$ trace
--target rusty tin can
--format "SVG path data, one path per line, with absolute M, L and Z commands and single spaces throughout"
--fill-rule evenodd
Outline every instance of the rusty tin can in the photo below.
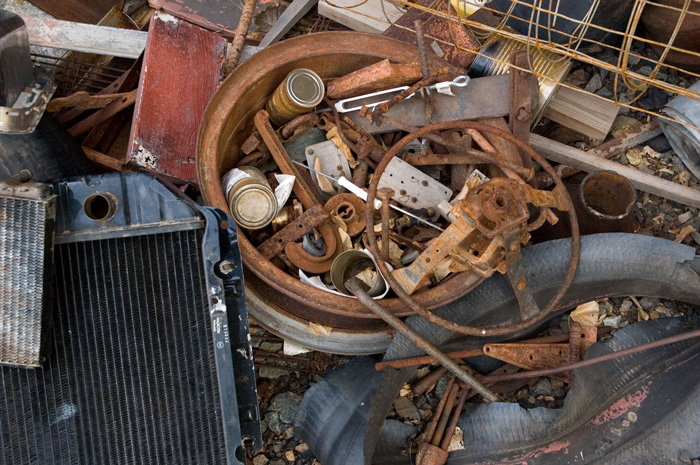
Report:
M 322 80 L 316 73 L 308 69 L 301 68 L 291 71 L 274 92 L 266 105 L 266 109 L 269 114 L 271 120 L 276 124 L 281 126 L 293 120 L 296 117 L 308 113 L 321 102 L 325 93 L 325 88 Z
M 275 195 L 263 173 L 256 167 L 244 166 L 229 171 L 222 179 L 231 214 L 238 225 L 249 230 L 256 230 L 268 226 L 277 213 L 278 206 Z

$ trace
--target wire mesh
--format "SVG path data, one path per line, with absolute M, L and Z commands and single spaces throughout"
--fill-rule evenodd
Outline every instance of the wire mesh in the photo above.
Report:
M 407 0 L 379 0 L 382 7 L 377 9 L 363 8 L 370 0 L 357 0 L 353 5 L 343 6 L 331 0 L 322 0 L 335 7 L 351 11 L 405 30 L 411 30 L 390 20 L 387 14 L 373 15 L 367 11 L 386 11 L 385 4 L 391 3 L 404 8 L 413 8 L 447 20 L 450 26 L 451 44 L 457 48 L 495 61 L 499 67 L 511 67 L 507 55 L 498 57 L 488 56 L 484 53 L 485 46 L 504 39 L 519 42 L 530 50 L 534 61 L 541 60 L 549 62 L 552 68 L 559 62 L 574 59 L 610 73 L 613 78 L 614 89 L 610 97 L 593 94 L 600 99 L 613 101 L 623 107 L 700 130 L 687 121 L 678 121 L 670 116 L 640 106 L 639 101 L 651 86 L 669 93 L 700 101 L 700 93 L 687 88 L 700 78 L 700 0 L 587 0 L 451 0 L 451 9 L 435 7 L 450 0 L 438 0 L 429 7 Z M 542 79 L 549 78 L 557 85 L 581 92 L 592 93 L 566 82 L 566 72 L 554 77 L 541 71 L 541 66 L 532 66 L 534 75 Z M 456 41 L 454 31 L 463 27 L 479 41 L 480 47 L 469 47 Z M 474 19 L 475 4 L 498 20 L 488 25 Z M 566 14 L 566 5 L 578 5 L 579 15 Z M 614 26 L 609 25 L 611 16 L 618 16 L 622 21 Z M 644 63 L 644 74 L 631 65 L 640 61 Z M 672 81 L 666 78 L 670 72 L 683 78 Z M 443 39 L 426 34 L 426 38 L 445 44 Z M 615 57 L 606 60 L 600 56 Z
M 65 96 L 77 91 L 85 91 L 91 94 L 95 94 L 102 90 L 111 84 L 124 73 L 124 69 L 79 60 L 74 58 L 58 57 L 36 53 L 32 53 L 32 59 L 35 64 L 39 64 L 51 67 L 56 70 L 56 80 L 58 85 L 56 97 Z

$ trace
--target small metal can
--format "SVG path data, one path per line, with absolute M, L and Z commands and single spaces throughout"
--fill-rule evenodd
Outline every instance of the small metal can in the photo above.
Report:
M 368 295 L 374 297 L 382 295 L 386 290 L 386 283 L 372 257 L 363 251 L 351 249 L 341 253 L 336 257 L 331 266 L 330 275 L 333 284 L 340 293 L 351 296 L 352 294 L 345 288 L 345 282 L 359 273 L 369 268 L 376 274 L 376 278 L 372 284 L 367 290 Z
M 255 230 L 260 229 L 268 225 L 276 215 L 278 206 L 275 195 L 263 173 L 255 167 L 245 166 L 231 170 L 221 179 L 227 198 L 231 214 L 238 225 L 249 230 Z
M 292 121 L 296 117 L 308 113 L 322 101 L 325 93 L 325 88 L 322 80 L 316 73 L 308 69 L 297 69 L 292 71 L 277 88 L 267 102 L 266 109 L 270 117 L 271 121 L 280 126 Z

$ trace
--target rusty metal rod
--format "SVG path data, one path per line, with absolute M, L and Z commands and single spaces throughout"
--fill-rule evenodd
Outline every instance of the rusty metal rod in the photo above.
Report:
M 415 382 L 411 387 L 411 389 L 415 395 L 421 395 L 428 391 L 430 387 L 437 383 L 439 379 L 447 373 L 447 369 L 443 366 L 439 366 L 434 370 L 430 373 Z
M 422 365 L 436 362 L 435 357 L 429 356 L 416 357 L 387 361 L 379 362 L 375 364 L 375 370 L 380 371 L 390 367 L 398 369 Z M 531 343 L 536 344 L 569 342 L 569 334 L 564 334 L 554 335 L 517 341 L 519 343 Z M 460 359 L 484 355 L 483 348 L 468 349 L 446 353 L 447 356 L 452 359 Z M 612 328 L 599 328 L 598 336 L 606 335 L 611 332 Z
M 431 442 L 435 432 L 438 423 L 440 419 L 445 408 L 445 405 L 448 397 L 447 393 L 451 392 L 452 387 L 455 382 L 455 377 L 454 375 L 450 377 L 446 386 L 445 392 L 439 402 L 435 412 L 428 425 L 426 429 L 425 436 L 425 442 Z
M 446 429 L 458 394 L 460 389 L 458 385 L 453 385 L 450 391 L 446 391 L 443 395 L 448 397 L 444 410 L 442 413 L 436 429 L 431 441 L 432 445 L 439 446 Z
M 466 401 L 469 396 L 469 388 L 461 389 L 459 400 L 452 414 L 450 422 L 445 432 L 440 446 L 443 450 L 447 450 L 454 434 L 455 429 L 461 416 L 462 410 Z
M 685 333 L 650 342 L 604 355 L 554 368 L 522 372 L 506 375 L 484 376 L 481 381 L 485 383 L 535 378 L 552 375 L 590 366 L 607 361 L 613 360 L 628 355 L 691 339 L 700 337 L 700 330 L 694 330 Z
M 398 318 L 385 309 L 364 291 L 357 278 L 351 278 L 346 286 L 351 293 L 366 307 L 403 335 L 410 341 L 422 350 L 431 355 L 459 379 L 468 385 L 480 394 L 487 401 L 501 401 L 500 397 L 492 392 L 472 375 L 468 373 L 455 362 Z
M 391 203 L 390 205 L 391 198 L 394 194 L 394 190 L 386 187 L 380 189 L 378 193 L 378 198 L 382 201 L 381 212 L 381 231 L 382 249 L 381 247 L 382 258 L 385 262 L 389 262 L 389 251 L 390 247 L 389 234 L 390 229 L 389 224 L 391 217 Z
M 257 2 L 257 0 L 245 0 L 239 22 L 234 35 L 224 68 L 224 76 L 228 76 L 238 65 L 249 29 L 252 21 L 254 12 Z

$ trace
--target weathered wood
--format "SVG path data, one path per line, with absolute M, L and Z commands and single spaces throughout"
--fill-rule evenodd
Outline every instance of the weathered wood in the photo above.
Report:
M 348 27 L 353 30 L 363 32 L 381 34 L 389 28 L 391 23 L 395 22 L 404 15 L 404 10 L 389 0 L 384 0 L 384 11 L 382 8 L 382 0 L 368 0 L 361 4 L 355 0 L 332 0 L 333 6 L 324 0 L 318 2 L 318 13 Z M 350 9 L 342 8 L 354 6 Z
M 30 3 L 54 17 L 60 20 L 73 21 L 94 24 L 99 22 L 112 7 L 117 6 L 119 10 L 123 10 L 124 0 L 93 0 L 89 1 L 79 0 L 30 0 Z
M 644 173 L 635 168 L 630 167 L 602 158 L 597 157 L 586 152 L 546 138 L 535 134 L 531 134 L 529 144 L 547 159 L 570 166 L 579 170 L 589 172 L 595 172 L 603 170 L 613 171 L 627 178 L 636 189 L 666 198 L 693 207 L 700 207 L 700 191 L 674 183 L 652 175 Z
M 137 59 L 145 48 L 147 40 L 147 32 L 110 27 L 99 26 L 74 22 L 26 17 L 25 20 L 31 45 L 119 57 Z
M 197 181 L 195 161 L 197 137 L 205 108 L 220 82 L 224 64 L 225 40 L 218 35 L 164 13 L 157 13 L 150 22 L 149 38 L 144 57 L 131 133 L 127 162 L 151 170 L 159 172 L 169 177 L 190 182 Z
M 593 139 L 604 140 L 609 132 L 620 108 L 616 103 L 588 93 L 561 87 L 552 100 L 544 114 L 545 117 L 566 127 L 574 130 Z
M 293 0 L 291 4 L 287 7 L 261 41 L 259 46 L 264 48 L 275 43 L 281 39 L 312 7 L 318 3 L 318 0 Z

